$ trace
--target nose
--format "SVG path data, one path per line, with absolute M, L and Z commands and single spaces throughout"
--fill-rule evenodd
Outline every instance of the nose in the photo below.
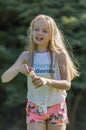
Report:
M 42 35 L 42 31 L 40 29 L 38 32 L 39 35 Z

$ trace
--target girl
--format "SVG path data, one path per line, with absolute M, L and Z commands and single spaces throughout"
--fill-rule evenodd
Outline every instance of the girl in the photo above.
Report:
M 67 125 L 69 121 L 68 122 L 66 103 L 66 99 L 67 95 L 66 91 L 70 89 L 71 87 L 71 81 L 74 77 L 79 76 L 78 72 L 71 59 L 65 46 L 62 34 L 61 33 L 56 24 L 52 18 L 46 15 L 39 15 L 33 19 L 30 25 L 27 38 L 27 43 L 25 51 L 21 54 L 17 60 L 2 76 L 2 82 L 7 82 L 11 80 L 20 72 L 26 75 L 27 75 L 27 82 L 28 86 L 27 99 L 28 99 L 26 107 L 26 116 L 27 130 L 65 130 Z M 35 76 L 30 76 L 29 67 L 33 67 L 35 70 Z

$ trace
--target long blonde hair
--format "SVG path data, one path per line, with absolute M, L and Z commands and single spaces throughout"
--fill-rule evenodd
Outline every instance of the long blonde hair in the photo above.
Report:
M 32 58 L 31 64 L 32 66 L 33 62 L 34 54 L 36 46 L 36 45 L 33 40 L 33 35 L 32 35 L 35 22 L 40 19 L 42 19 L 46 20 L 46 21 L 48 24 L 51 31 L 51 39 L 49 45 L 49 50 L 52 52 L 59 54 L 60 51 L 64 50 L 66 54 L 69 67 L 70 76 L 71 80 L 75 77 L 80 75 L 79 74 L 79 73 L 75 64 L 74 63 L 73 58 L 74 60 L 73 56 L 71 57 L 68 51 L 64 41 L 64 38 L 60 30 L 57 26 L 54 20 L 49 16 L 42 14 L 37 16 L 32 20 L 32 21 L 28 30 L 26 45 L 25 50 L 28 50 L 30 54 L 30 61 Z

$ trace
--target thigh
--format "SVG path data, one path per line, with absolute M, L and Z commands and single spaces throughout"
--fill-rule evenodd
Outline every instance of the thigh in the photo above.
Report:
M 47 123 L 52 124 L 50 125 L 61 126 L 68 124 L 69 122 L 68 118 L 67 113 L 66 103 L 65 102 L 61 102 L 61 103 L 51 106 L 48 110 L 49 115 Z
M 48 130 L 66 130 L 66 125 L 59 125 L 59 126 L 47 123 L 49 124 L 47 126 Z
M 27 125 L 27 130 L 46 130 L 46 123 L 30 123 L 28 124 Z

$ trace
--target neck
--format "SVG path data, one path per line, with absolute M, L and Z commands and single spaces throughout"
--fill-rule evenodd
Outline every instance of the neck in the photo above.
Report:
M 40 53 L 42 52 L 43 53 L 48 51 L 48 48 L 42 47 L 43 48 L 39 47 L 38 47 L 36 51 Z

